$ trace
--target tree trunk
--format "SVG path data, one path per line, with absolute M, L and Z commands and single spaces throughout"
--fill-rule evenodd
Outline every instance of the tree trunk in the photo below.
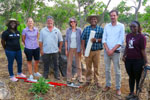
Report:
M 110 0 L 109 0 L 103 13 L 101 17 L 101 19 L 99 23 L 99 26 L 100 24 L 101 26 L 104 21 L 104 16 L 110 3 L 112 1 Z
M 77 0 L 78 4 L 79 14 L 80 26 L 79 24 L 80 28 L 82 23 L 81 16 L 81 8 L 80 10 L 81 6 L 80 2 L 81 1 Z
M 138 6 L 135 10 L 135 20 L 138 21 L 138 12 L 141 6 L 141 4 L 142 0 L 139 0 Z

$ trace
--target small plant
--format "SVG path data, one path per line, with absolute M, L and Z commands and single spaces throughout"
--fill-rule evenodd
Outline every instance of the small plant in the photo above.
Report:
M 40 77 L 37 83 L 33 83 L 32 86 L 29 90 L 29 92 L 36 94 L 42 93 L 43 94 L 48 93 L 46 92 L 50 89 L 49 84 L 46 83 L 50 81 L 45 79 L 46 78 Z
M 34 97 L 35 99 L 33 100 L 43 100 L 43 98 L 39 96 L 38 96 L 36 93 Z

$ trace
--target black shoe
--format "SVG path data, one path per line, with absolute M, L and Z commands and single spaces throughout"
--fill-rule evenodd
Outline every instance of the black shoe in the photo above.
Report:
M 47 79 L 48 79 L 48 76 L 43 75 L 44 78 Z
M 60 77 L 55 77 L 55 79 L 60 80 Z
M 128 94 L 130 95 L 126 96 L 126 100 L 131 100 L 135 97 L 134 93 L 130 93 Z

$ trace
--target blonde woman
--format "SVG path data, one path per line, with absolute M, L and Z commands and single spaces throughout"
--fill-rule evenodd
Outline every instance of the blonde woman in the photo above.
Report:
M 27 21 L 27 27 L 23 30 L 22 34 L 22 38 L 24 45 L 25 43 L 25 47 L 24 51 L 27 59 L 27 63 L 28 69 L 30 75 L 28 79 L 28 80 L 33 81 L 38 81 L 33 78 L 32 65 L 32 58 L 34 58 L 34 76 L 39 77 L 42 75 L 38 72 L 38 67 L 40 55 L 40 50 L 38 42 L 38 33 L 39 33 L 37 28 L 34 27 L 34 22 L 32 18 L 28 18 Z

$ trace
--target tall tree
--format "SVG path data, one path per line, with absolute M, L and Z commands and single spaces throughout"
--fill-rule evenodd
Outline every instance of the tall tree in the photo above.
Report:
M 99 23 L 101 26 L 104 21 L 104 18 L 105 14 L 107 11 L 107 9 L 111 1 L 112 0 L 109 0 L 105 8 L 105 9 L 102 14 L 101 19 Z
M 83 27 L 85 23 L 85 19 L 87 15 L 87 11 L 88 12 L 86 8 L 90 5 L 94 3 L 95 0 L 77 0 L 79 12 L 80 26 L 81 27 Z M 84 9 L 83 14 L 83 16 L 81 16 L 81 8 L 83 8 Z M 75 1 L 76 0 L 74 0 L 74 1 Z

